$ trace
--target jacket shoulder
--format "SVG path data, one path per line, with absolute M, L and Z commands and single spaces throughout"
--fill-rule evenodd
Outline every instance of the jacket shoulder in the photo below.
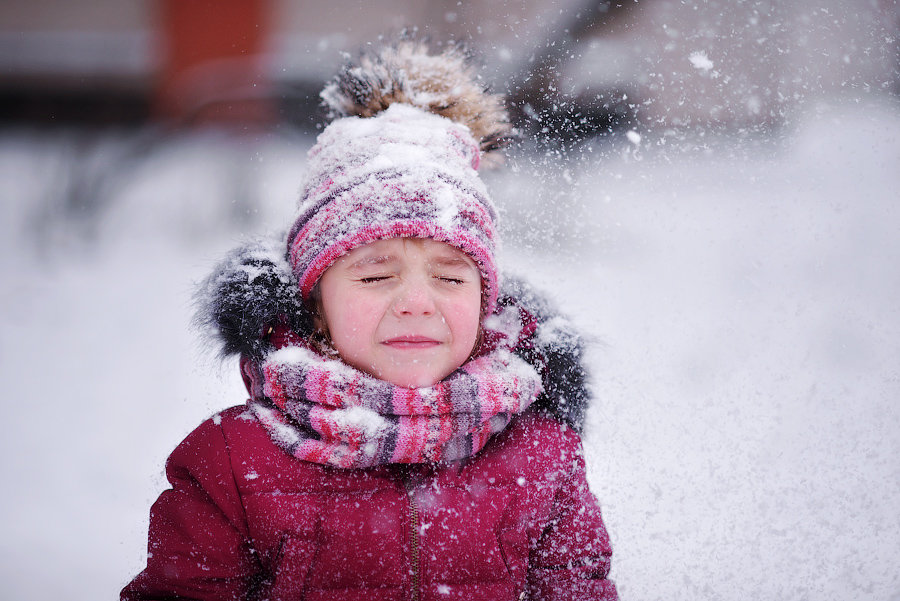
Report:
M 186 436 L 169 457 L 168 464 L 179 463 L 192 463 L 191 458 L 201 457 L 208 453 L 219 453 L 227 450 L 229 440 L 236 432 L 246 428 L 255 420 L 247 410 L 245 406 L 236 406 L 221 411 L 205 420 Z
M 521 486 L 523 482 L 541 483 L 552 488 L 571 476 L 577 464 L 583 465 L 581 439 L 571 427 L 549 416 L 533 411 L 529 411 L 514 419 L 506 429 L 495 437 L 480 453 L 465 461 L 463 471 L 472 475 L 481 474 L 482 479 L 500 486 L 514 485 Z
M 512 421 L 508 429 L 508 433 L 503 432 L 517 444 L 534 447 L 545 446 L 563 454 L 581 453 L 582 443 L 580 433 L 567 423 L 540 411 L 531 410 L 526 412 Z

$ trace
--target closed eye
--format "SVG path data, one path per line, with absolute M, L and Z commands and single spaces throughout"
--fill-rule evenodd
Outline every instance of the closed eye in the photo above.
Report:
M 381 281 L 387 280 L 391 276 L 371 276 L 365 277 L 359 279 L 360 282 L 366 284 L 371 283 L 375 283 Z
M 438 276 L 438 279 L 444 282 L 455 284 L 461 284 L 465 283 L 465 279 L 448 276 Z

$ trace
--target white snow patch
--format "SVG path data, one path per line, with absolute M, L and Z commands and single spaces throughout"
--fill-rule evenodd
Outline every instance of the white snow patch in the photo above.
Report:
M 378 413 L 373 410 L 359 406 L 356 406 L 345 409 L 333 411 L 332 415 L 336 423 L 340 424 L 344 430 L 361 432 L 370 437 L 374 437 L 391 427 L 390 423 Z
M 484 321 L 485 328 L 498 332 L 509 342 L 513 343 L 517 340 L 521 333 L 522 325 L 518 309 L 514 307 L 506 307 L 498 314 L 494 314 L 487 317 Z
M 247 274 L 247 282 L 251 284 L 257 279 L 261 276 L 265 275 L 267 270 L 265 268 L 249 264 L 244 264 L 239 267 L 239 269 Z
M 535 334 L 538 344 L 542 346 L 547 346 L 558 345 L 564 342 L 572 336 L 568 333 L 572 326 L 567 318 L 560 316 L 556 316 L 540 324 Z
M 308 349 L 296 346 L 287 346 L 270 353 L 267 357 L 267 361 L 274 364 L 285 365 L 290 365 L 305 364 L 314 361 L 322 360 L 314 353 Z

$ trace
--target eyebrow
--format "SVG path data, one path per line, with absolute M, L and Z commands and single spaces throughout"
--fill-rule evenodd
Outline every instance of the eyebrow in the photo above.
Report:
M 432 262 L 435 266 L 444 267 L 454 267 L 458 266 L 470 268 L 474 266 L 468 261 L 462 257 L 454 256 L 437 256 Z M 473 268 L 477 268 L 477 266 Z
M 396 263 L 400 260 L 394 255 L 374 255 L 362 257 L 350 264 L 347 268 L 352 271 L 357 271 L 369 267 L 379 267 Z M 430 263 L 433 267 L 461 267 L 474 269 L 478 270 L 476 265 L 462 257 L 451 255 L 443 255 L 434 258 Z
M 376 255 L 374 256 L 362 257 L 348 266 L 348 269 L 352 270 L 356 270 L 371 266 L 379 266 L 392 263 L 397 262 L 397 257 L 390 255 Z

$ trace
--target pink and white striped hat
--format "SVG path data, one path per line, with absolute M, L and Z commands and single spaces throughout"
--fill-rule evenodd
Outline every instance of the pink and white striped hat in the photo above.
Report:
M 402 237 L 431 238 L 451 245 L 468 254 L 479 267 L 482 277 L 485 312 L 494 311 L 498 290 L 498 272 L 495 260 L 496 245 L 495 208 L 478 173 L 482 153 L 497 148 L 510 130 L 501 101 L 478 86 L 462 57 L 450 48 L 437 56 L 427 56 L 421 44 L 406 43 L 363 58 L 359 65 L 347 67 L 322 94 L 335 115 L 347 115 L 330 122 L 310 151 L 307 177 L 300 199 L 298 214 L 287 238 L 287 257 L 306 300 L 320 277 L 336 259 L 353 249 L 379 239 Z M 486 120 L 486 107 L 493 111 Z

